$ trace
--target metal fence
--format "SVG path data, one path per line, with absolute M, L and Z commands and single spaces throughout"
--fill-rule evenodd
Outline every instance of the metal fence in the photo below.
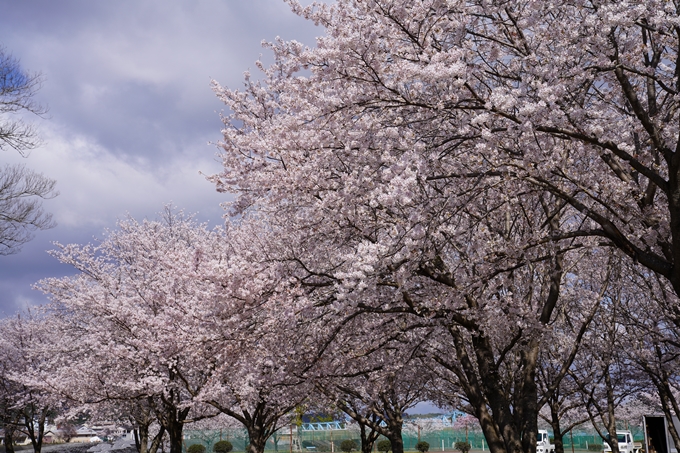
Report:
M 343 440 L 350 439 L 355 441 L 356 445 L 360 447 L 360 437 L 358 431 L 350 429 L 308 430 L 293 428 L 283 428 L 267 441 L 266 452 L 278 452 L 285 453 L 290 451 L 310 453 L 315 452 L 340 452 L 340 444 Z M 417 432 L 405 430 L 402 436 L 405 451 L 415 451 L 417 442 L 421 440 L 429 443 L 431 453 L 442 451 L 454 451 L 455 442 L 468 440 L 473 451 L 480 452 L 488 451 L 488 447 L 481 432 L 447 428 L 436 431 L 421 432 L 419 437 Z M 203 444 L 206 448 L 207 453 L 211 453 L 213 445 L 220 440 L 229 440 L 232 444 L 234 453 L 244 452 L 248 444 L 248 436 L 246 431 L 242 429 L 225 429 L 221 430 L 199 431 L 186 430 L 185 435 L 185 447 L 198 443 Z M 593 431 L 576 431 L 565 435 L 563 441 L 565 452 L 569 453 L 572 449 L 582 451 L 592 449 L 602 445 L 602 439 Z M 642 439 L 642 428 L 630 426 L 636 442 Z

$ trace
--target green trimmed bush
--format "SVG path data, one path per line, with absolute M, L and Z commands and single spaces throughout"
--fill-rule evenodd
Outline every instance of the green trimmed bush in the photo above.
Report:
M 591 451 L 603 451 L 603 449 L 604 449 L 602 444 L 598 444 L 592 443 L 590 444 L 588 444 L 588 450 Z
M 416 448 L 419 452 L 424 453 L 428 452 L 430 447 L 429 443 L 425 441 L 421 441 L 416 444 Z
M 188 453 L 205 453 L 206 449 L 204 445 L 200 444 L 193 444 L 188 447 L 187 452 Z
M 352 451 L 357 449 L 357 445 L 355 441 L 350 439 L 346 439 L 341 442 L 340 447 L 341 451 L 346 452 L 344 453 L 349 453 Z
M 213 451 L 216 453 L 228 453 L 232 451 L 233 450 L 233 446 L 230 441 L 225 440 L 221 440 L 223 441 L 218 441 L 213 447 Z
M 470 451 L 471 447 L 470 443 L 463 441 L 458 441 L 454 443 L 454 448 L 462 453 L 467 453 Z
M 391 449 L 391 443 L 389 440 L 385 439 L 383 440 L 382 440 L 377 443 L 377 447 L 378 451 L 385 453 L 389 452 Z

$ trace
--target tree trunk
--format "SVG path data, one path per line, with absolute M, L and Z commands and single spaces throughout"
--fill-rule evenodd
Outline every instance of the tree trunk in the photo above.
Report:
M 559 414 L 554 404 L 550 404 L 551 414 L 551 426 L 553 430 L 554 439 L 554 443 L 555 453 L 564 453 L 563 434 L 561 431 L 561 427 L 560 423 Z
M 41 409 L 37 423 L 35 420 L 36 411 L 34 406 L 30 406 L 25 409 L 23 416 L 24 420 L 23 424 L 26 429 L 26 433 L 31 441 L 35 453 L 41 453 L 42 445 L 44 437 L 44 433 L 45 423 L 49 409 L 46 407 Z M 36 423 L 37 425 L 37 433 L 36 430 Z
M 403 440 L 400 432 L 399 435 L 391 435 L 391 436 L 387 438 L 390 440 L 392 453 L 404 453 L 404 447 Z
M 536 384 L 536 372 L 540 342 L 532 338 L 521 355 L 520 366 L 516 373 L 519 378 L 514 389 L 506 389 L 497 364 L 492 341 L 479 327 L 474 325 L 463 328 L 453 326 L 449 328 L 455 347 L 457 363 L 449 365 L 448 369 L 457 375 L 463 391 L 480 423 L 491 453 L 536 453 L 536 445 L 538 410 L 538 388 Z M 558 255 L 555 260 L 554 267 L 550 275 L 550 290 L 541 314 L 541 323 L 548 324 L 558 298 L 562 273 L 562 257 Z M 474 307 L 474 301 L 470 301 L 471 307 Z
M 379 436 L 378 432 L 365 425 L 360 423 L 359 426 L 360 426 L 361 446 L 362 453 L 372 453 L 375 442 Z
M 177 420 L 178 419 L 174 419 L 169 421 L 165 427 L 165 428 L 168 433 L 170 445 L 170 453 L 182 453 L 183 427 L 183 423 Z
M 148 439 L 149 432 L 148 425 L 140 425 L 133 431 L 134 435 L 135 445 L 138 453 L 147 453 Z
M 363 415 L 358 408 L 341 400 L 336 401 L 337 407 L 356 421 L 360 428 L 361 444 L 362 453 L 370 453 L 379 435 L 383 435 L 390 440 L 393 453 L 403 453 L 402 427 L 403 423 L 402 409 L 398 404 L 394 404 L 395 399 L 384 394 L 379 407 L 372 407 L 367 408 L 367 414 Z M 367 435 L 366 431 L 367 428 L 371 430 Z M 341 389 L 343 392 L 348 393 L 346 389 Z M 384 422 L 387 426 L 381 424 Z
M 149 448 L 148 449 L 148 453 L 157 453 L 158 449 L 162 446 L 162 442 L 165 431 L 165 428 L 161 426 L 158 433 L 154 438 Z
M 557 434 L 554 433 L 554 437 L 553 441 L 554 443 L 555 453 L 564 453 L 563 433 L 560 432 Z
M 604 375 L 606 387 L 608 417 L 606 427 L 609 434 L 609 438 L 607 442 L 610 446 L 613 453 L 620 453 L 619 450 L 618 439 L 616 431 L 615 406 L 611 376 L 609 371 L 609 367 L 607 367 Z
M 160 398 L 160 405 L 154 404 L 153 400 L 150 400 L 157 419 L 161 426 L 168 435 L 170 447 L 170 453 L 182 453 L 183 449 L 183 431 L 184 423 L 188 415 L 191 408 L 187 408 L 179 409 L 180 399 L 177 392 L 171 390 L 168 396 L 162 395 Z
M 7 423 L 4 427 L 4 437 L 5 453 L 15 453 L 14 446 L 14 435 L 15 429 Z
M 516 428 L 515 432 L 521 436 L 522 449 L 526 453 L 536 453 L 536 447 L 538 428 L 538 387 L 536 383 L 536 370 L 538 361 L 539 349 L 539 341 L 532 338 L 526 350 L 522 352 L 521 368 L 522 384 L 520 390 L 515 392 L 515 403 L 512 404 L 516 407 L 514 416 Z
M 138 453 L 156 453 L 161 444 L 163 436 L 165 432 L 165 428 L 161 422 L 158 433 L 154 437 L 149 445 L 150 432 L 150 428 L 153 422 L 157 420 L 160 421 L 159 414 L 152 409 L 154 405 L 152 397 L 148 397 L 146 401 L 142 400 L 137 402 L 137 405 L 130 410 L 130 420 L 132 425 L 136 427 L 133 431 L 136 449 Z
M 388 425 L 389 432 L 387 437 L 391 443 L 392 453 L 404 453 L 404 447 L 402 435 L 402 430 L 403 420 L 401 414 L 395 414 L 394 418 L 390 419 Z
M 247 453 L 263 453 L 266 446 L 267 436 L 266 430 L 256 424 L 247 427 L 249 438 L 249 443 L 247 449 Z
M 138 453 L 157 453 L 159 447 L 166 429 L 162 426 L 160 427 L 158 432 L 149 445 L 149 423 L 139 424 L 133 432 L 134 433 L 135 445 Z
M 481 425 L 491 453 L 524 453 L 519 426 L 523 425 L 530 417 L 537 418 L 537 411 L 532 411 L 530 406 L 524 410 L 520 418 L 517 413 L 513 414 L 511 402 L 507 397 L 502 387 L 502 381 L 494 357 L 491 341 L 481 333 L 471 335 L 471 345 L 475 354 L 476 362 L 476 367 L 467 354 L 463 339 L 459 333 L 453 337 L 456 344 L 456 350 L 467 381 L 466 394 L 470 403 L 474 405 L 475 412 Z M 526 397 L 517 394 L 516 400 L 520 402 L 526 401 Z M 532 453 L 535 453 L 535 432 Z M 479 374 L 483 383 L 476 379 Z

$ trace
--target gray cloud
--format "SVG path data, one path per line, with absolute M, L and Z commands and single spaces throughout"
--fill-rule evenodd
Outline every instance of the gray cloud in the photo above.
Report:
M 255 68 L 254 62 L 263 51 L 259 42 L 279 36 L 312 44 L 319 29 L 292 14 L 284 2 L 277 0 L 198 0 L 174 2 L 122 0 L 111 2 L 29 0 L 6 5 L 0 18 L 0 43 L 17 57 L 26 69 L 42 72 L 46 80 L 37 98 L 49 107 L 48 119 L 35 121 L 46 145 L 33 151 L 27 160 L 8 152 L 1 155 L 5 162 L 24 161 L 28 166 L 58 180 L 59 197 L 44 204 L 54 215 L 59 227 L 39 234 L 19 255 L 0 257 L 0 316 L 10 314 L 24 305 L 43 302 L 45 297 L 28 288 L 38 279 L 73 272 L 45 254 L 52 241 L 88 243 L 128 213 L 138 218 L 152 218 L 169 201 L 213 225 L 221 222 L 220 202 L 227 200 L 198 174 L 219 171 L 212 142 L 220 140 L 219 112 L 223 107 L 208 87 L 211 77 L 229 87 L 240 87 L 243 71 Z

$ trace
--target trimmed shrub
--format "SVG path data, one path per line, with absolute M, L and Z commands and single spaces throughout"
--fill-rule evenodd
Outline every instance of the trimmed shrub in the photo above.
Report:
M 603 451 L 604 449 L 603 445 L 599 444 L 591 443 L 593 444 L 588 444 L 588 450 L 591 451 Z
M 228 453 L 232 451 L 233 447 L 233 446 L 230 441 L 225 440 L 221 440 L 223 441 L 218 441 L 213 447 L 213 451 L 216 453 Z
M 458 441 L 454 443 L 454 448 L 462 453 L 467 453 L 470 451 L 471 447 L 470 443 L 463 441 Z
M 187 452 L 188 453 L 205 453 L 206 449 L 204 445 L 200 444 L 193 444 L 188 447 Z
M 357 449 L 357 445 L 355 441 L 350 439 L 346 439 L 341 442 L 340 447 L 341 451 L 346 452 L 344 453 L 349 453 L 352 451 Z
M 421 441 L 416 444 L 416 448 L 419 452 L 424 453 L 428 452 L 430 447 L 429 443 L 425 441 Z
M 385 439 L 383 440 L 382 440 L 377 443 L 377 447 L 378 451 L 385 453 L 389 452 L 391 449 L 391 443 L 389 440 Z

